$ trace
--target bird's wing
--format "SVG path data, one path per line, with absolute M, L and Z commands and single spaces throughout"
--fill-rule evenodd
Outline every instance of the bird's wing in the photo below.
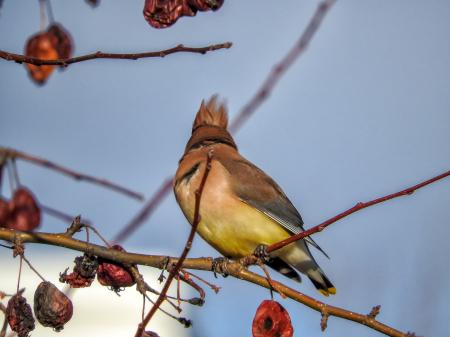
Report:
M 248 161 L 241 157 L 240 159 L 223 157 L 218 159 L 225 168 L 233 177 L 232 181 L 233 185 L 232 187 L 237 196 L 244 202 L 250 205 L 274 220 L 286 229 L 292 234 L 296 234 L 304 231 L 302 218 L 297 210 L 275 181 L 264 172 Z M 328 255 L 315 243 L 311 237 L 306 237 L 305 241 L 312 245 L 328 257 Z

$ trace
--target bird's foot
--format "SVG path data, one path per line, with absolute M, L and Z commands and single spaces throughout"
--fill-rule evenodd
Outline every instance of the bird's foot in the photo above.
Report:
M 253 255 L 265 263 L 270 261 L 270 257 L 268 251 L 267 253 L 267 248 L 268 246 L 263 244 L 259 244 L 255 249 L 253 253 Z
M 212 266 L 212 270 L 214 274 L 214 275 L 217 279 L 217 274 L 219 274 L 223 276 L 223 277 L 227 277 L 229 274 L 227 269 L 227 265 L 229 261 L 229 259 L 225 257 L 220 257 L 213 259 Z

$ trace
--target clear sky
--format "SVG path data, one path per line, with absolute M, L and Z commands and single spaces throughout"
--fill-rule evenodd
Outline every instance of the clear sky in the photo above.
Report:
M 142 15 L 143 1 L 105 1 L 94 11 L 82 1 L 53 1 L 54 17 L 70 31 L 75 41 L 75 56 L 99 50 L 113 52 L 137 52 L 164 49 L 180 43 L 196 46 L 232 41 L 233 48 L 204 55 L 178 54 L 161 59 L 127 60 L 96 60 L 72 65 L 65 72 L 55 72 L 44 87 L 34 86 L 21 65 L 0 60 L 0 144 L 35 154 L 88 173 L 116 181 L 151 196 L 165 178 L 174 173 L 190 132 L 190 127 L 201 100 L 217 92 L 228 102 L 231 118 L 251 98 L 272 67 L 293 45 L 316 8 L 318 1 L 227 1 L 217 13 L 200 13 L 194 18 L 183 18 L 172 28 L 156 31 L 145 22 Z M 264 104 L 235 137 L 241 153 L 276 179 L 301 213 L 308 228 L 360 202 L 391 193 L 450 169 L 450 2 L 445 0 L 419 1 L 367 1 L 351 0 L 337 2 L 304 56 L 298 60 Z M 427 336 L 445 336 L 448 332 L 450 281 L 448 237 L 450 233 L 450 181 L 446 179 L 408 196 L 362 211 L 331 226 L 314 238 L 331 257 L 330 261 L 316 253 L 318 261 L 337 288 L 337 296 L 322 299 L 308 282 L 287 284 L 331 304 L 367 314 L 376 303 L 383 306 L 378 319 L 399 329 Z M 95 222 L 104 235 L 111 238 L 142 206 L 137 202 L 86 183 L 80 183 L 20 161 L 21 182 L 33 190 L 42 203 L 72 214 L 81 214 Z M 260 301 L 269 298 L 269 291 L 232 279 L 214 279 L 212 275 L 199 273 L 223 288 L 218 295 L 208 292 L 206 305 L 189 313 L 194 322 L 193 337 L 251 336 L 251 320 Z M 171 194 L 144 226 L 125 242 L 126 250 L 146 253 L 179 255 L 190 228 Z M 20 53 L 28 37 L 39 29 L 38 1 L 5 0 L 0 13 L 0 49 Z M 319 314 L 295 302 L 279 300 L 290 312 L 297 336 L 322 336 Z M 377 332 L 341 319 L 330 318 L 327 336 L 380 336 Z M 214 250 L 197 237 L 190 256 L 219 256 Z M 62 231 L 67 224 L 45 216 L 42 231 Z M 52 260 L 59 248 L 44 249 Z M 2 259 L 9 252 L 0 249 Z M 10 194 L 6 185 L 2 192 Z

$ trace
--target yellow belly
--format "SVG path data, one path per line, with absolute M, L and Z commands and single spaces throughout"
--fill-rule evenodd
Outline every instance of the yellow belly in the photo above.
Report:
M 262 213 L 241 201 L 237 200 L 230 205 L 229 203 L 226 207 L 218 207 L 208 210 L 209 207 L 205 207 L 200 224 L 197 231 L 207 242 L 225 256 L 235 258 L 242 257 L 253 253 L 256 247 L 261 244 L 268 245 L 282 240 L 290 236 L 288 232 L 275 222 Z

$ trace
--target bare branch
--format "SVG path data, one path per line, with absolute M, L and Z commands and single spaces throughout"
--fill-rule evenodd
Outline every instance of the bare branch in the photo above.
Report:
M 77 180 L 81 180 L 96 184 L 110 189 L 128 196 L 141 201 L 145 198 L 143 195 L 139 193 L 109 181 L 105 179 L 95 177 L 77 172 L 71 169 L 55 163 L 43 158 L 32 155 L 10 148 L 0 147 L 0 158 L 4 157 L 13 159 L 18 158 L 22 159 L 47 168 L 54 170 L 71 177 Z
M 444 178 L 450 175 L 450 170 L 444 173 L 422 182 L 418 184 L 398 192 L 387 195 L 367 202 L 360 202 L 351 208 L 325 221 L 320 224 L 300 233 L 290 237 L 284 240 L 271 245 L 267 248 L 267 252 L 269 253 L 281 248 L 293 242 L 297 241 L 313 234 L 321 231 L 328 226 L 349 215 L 363 209 L 377 204 L 383 202 L 402 196 L 411 195 L 415 191 L 421 188 Z
M 165 180 L 161 186 L 147 202 L 141 210 L 127 225 L 123 227 L 121 231 L 114 237 L 113 242 L 122 242 L 128 238 L 153 212 L 159 205 L 164 199 L 172 189 L 172 178 L 170 177 Z
M 229 130 L 233 133 L 237 131 L 243 124 L 255 111 L 269 96 L 280 79 L 297 59 L 307 48 L 314 35 L 320 26 L 326 14 L 335 2 L 335 0 L 324 0 L 319 4 L 317 9 L 297 42 L 291 50 L 285 55 L 281 61 L 274 66 L 262 85 L 250 101 L 242 108 L 240 112 L 230 125 Z
M 33 57 L 26 56 L 24 55 L 11 53 L 0 50 L 0 57 L 8 61 L 14 61 L 18 63 L 26 63 L 39 66 L 42 65 L 54 65 L 67 66 L 74 63 L 96 59 L 122 59 L 135 60 L 145 58 L 164 57 L 171 54 L 183 52 L 190 53 L 205 54 L 209 52 L 221 49 L 229 49 L 232 45 L 231 41 L 226 43 L 216 44 L 203 47 L 187 47 L 181 44 L 178 45 L 172 48 L 159 51 L 138 53 L 105 53 L 100 51 L 93 53 L 67 59 L 61 59 L 45 60 Z

